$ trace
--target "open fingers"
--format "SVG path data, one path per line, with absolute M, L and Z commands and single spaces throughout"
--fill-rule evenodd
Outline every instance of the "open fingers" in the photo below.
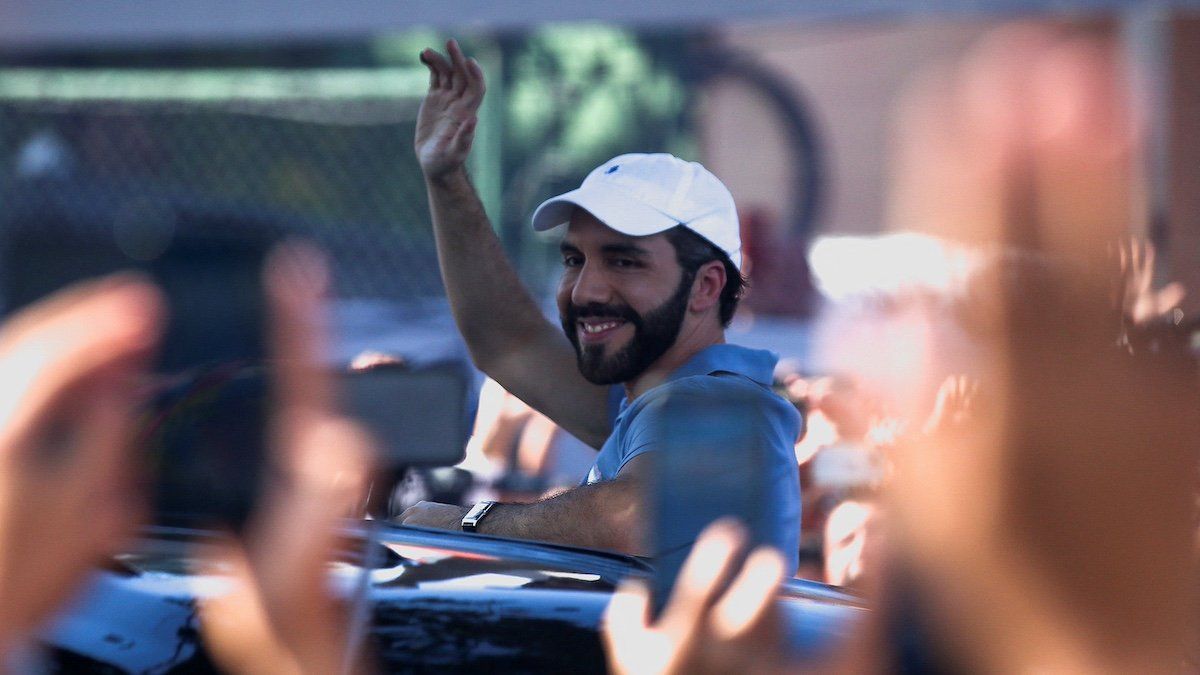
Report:
M 437 89 L 439 85 L 439 79 L 437 71 L 430 63 L 427 56 L 429 49 L 425 49 L 420 52 L 419 59 L 427 68 L 430 74 L 429 85 L 429 90 Z

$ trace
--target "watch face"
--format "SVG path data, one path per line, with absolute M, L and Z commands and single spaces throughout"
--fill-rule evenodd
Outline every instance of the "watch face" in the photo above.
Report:
M 495 502 L 485 501 L 474 505 L 462 521 L 462 529 L 465 531 L 475 531 L 478 523 Z

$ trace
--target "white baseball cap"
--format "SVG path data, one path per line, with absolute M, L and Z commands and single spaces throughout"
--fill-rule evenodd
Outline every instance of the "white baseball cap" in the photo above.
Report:
M 544 231 L 567 223 L 576 207 L 586 210 L 611 229 L 632 236 L 649 236 L 682 224 L 724 252 L 740 271 L 742 260 L 739 222 L 732 196 L 723 183 L 699 163 L 687 162 L 669 154 L 647 154 L 635 153 L 617 156 L 593 170 L 578 188 L 543 202 L 533 213 L 532 223 L 535 230 Z

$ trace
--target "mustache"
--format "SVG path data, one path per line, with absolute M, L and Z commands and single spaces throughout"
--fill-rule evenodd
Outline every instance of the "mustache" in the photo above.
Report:
M 589 303 L 585 305 L 570 304 L 567 309 L 567 319 L 570 324 L 580 319 L 595 317 L 608 317 L 626 320 L 639 328 L 642 324 L 642 317 L 627 305 L 596 303 Z

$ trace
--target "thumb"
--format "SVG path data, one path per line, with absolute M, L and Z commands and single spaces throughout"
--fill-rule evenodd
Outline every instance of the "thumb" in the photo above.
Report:
M 648 622 L 650 600 L 649 590 L 643 582 L 632 580 L 626 580 L 618 588 L 612 597 L 602 619 L 602 624 L 606 642 L 618 644 L 635 638 L 649 629 Z

